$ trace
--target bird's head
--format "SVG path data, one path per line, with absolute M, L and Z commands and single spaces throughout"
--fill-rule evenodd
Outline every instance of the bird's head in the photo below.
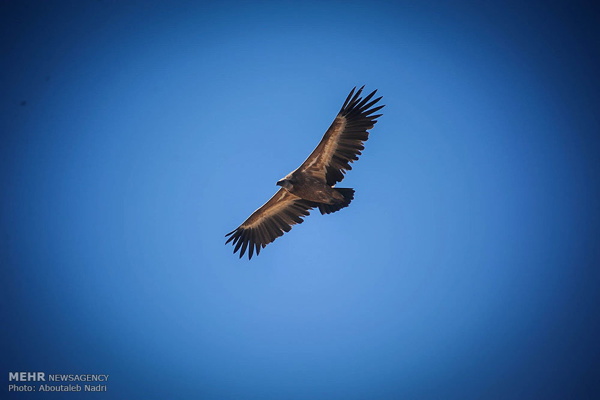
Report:
M 288 190 L 290 190 L 293 188 L 293 184 L 290 179 L 287 179 L 285 178 L 280 180 L 275 184 L 282 187 Z

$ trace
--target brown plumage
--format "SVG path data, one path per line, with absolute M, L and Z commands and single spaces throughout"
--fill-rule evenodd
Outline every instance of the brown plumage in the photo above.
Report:
M 357 91 L 353 88 L 338 114 L 318 145 L 300 167 L 289 174 L 276 184 L 283 187 L 266 203 L 258 209 L 241 225 L 225 236 L 230 236 L 226 243 L 233 241 L 234 253 L 240 250 L 240 259 L 248 249 L 248 256 L 250 260 L 254 253 L 259 254 L 261 249 L 290 230 L 293 225 L 303 223 L 302 217 L 308 216 L 312 208 L 319 208 L 321 214 L 329 214 L 349 205 L 354 196 L 354 190 L 347 188 L 335 188 L 335 184 L 343 180 L 345 172 L 351 169 L 350 163 L 357 160 L 369 135 L 368 130 L 372 128 L 382 114 L 372 115 L 385 106 L 373 107 L 382 97 L 372 100 L 376 90 L 365 97 L 360 97 L 364 86 Z

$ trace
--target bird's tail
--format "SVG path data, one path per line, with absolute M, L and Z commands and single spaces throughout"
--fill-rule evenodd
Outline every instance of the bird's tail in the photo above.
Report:
M 348 206 L 353 199 L 355 193 L 354 189 L 348 188 L 332 188 L 336 191 L 342 195 L 344 199 L 337 203 L 333 204 L 329 204 L 319 203 L 318 207 L 322 215 L 329 214 L 337 211 Z

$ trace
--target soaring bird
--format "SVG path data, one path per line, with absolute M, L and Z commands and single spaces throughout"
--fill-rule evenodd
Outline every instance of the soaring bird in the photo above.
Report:
M 239 256 L 241 258 L 247 250 L 249 259 L 267 245 L 290 230 L 293 225 L 302 223 L 312 208 L 318 208 L 321 214 L 330 214 L 348 206 L 354 197 L 354 189 L 335 187 L 336 183 L 342 181 L 346 172 L 352 169 L 350 164 L 357 159 L 364 147 L 364 142 L 368 140 L 370 130 L 382 114 L 373 114 L 385 106 L 374 107 L 382 97 L 372 100 L 377 90 L 362 98 L 363 85 L 357 92 L 356 87 L 351 90 L 339 112 L 318 145 L 304 162 L 295 170 L 287 175 L 276 183 L 280 188 L 271 199 L 255 211 L 239 227 L 224 236 L 230 236 L 226 243 L 233 241 L 234 253 L 241 249 Z

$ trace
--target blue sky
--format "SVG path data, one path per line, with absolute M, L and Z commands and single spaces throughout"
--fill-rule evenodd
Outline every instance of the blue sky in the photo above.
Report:
M 2 2 L 1 13 L 2 73 L 0 77 L 1 182 L 2 346 L 3 391 L 8 371 L 111 374 L 105 398 L 314 399 L 406 398 L 425 399 L 590 398 L 599 394 L 598 377 L 600 355 L 598 166 L 599 142 L 598 16 L 590 8 L 572 3 L 382 2 L 84 2 Z M 386 107 L 361 156 L 340 186 L 356 188 L 352 206 L 327 217 L 315 212 L 252 259 L 239 260 L 223 237 L 276 192 L 275 182 L 299 165 L 315 147 L 352 87 L 378 89 Z M 63 398 L 57 393 L 35 397 Z

